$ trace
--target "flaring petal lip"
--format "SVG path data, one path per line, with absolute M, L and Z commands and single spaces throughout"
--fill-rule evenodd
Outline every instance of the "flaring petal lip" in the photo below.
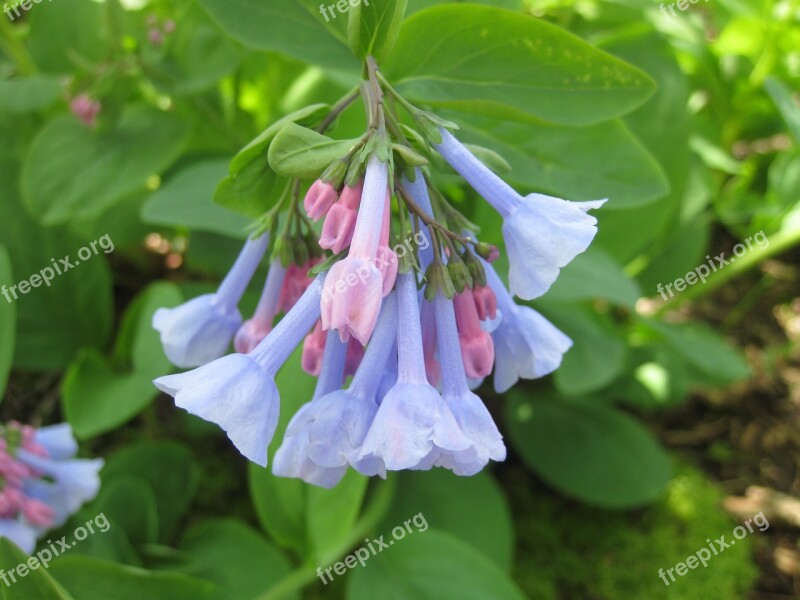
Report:
M 187 373 L 162 377 L 154 381 L 156 387 L 175 398 L 175 405 L 201 418 L 218 425 L 223 429 L 239 451 L 248 459 L 262 466 L 267 465 L 267 449 L 277 426 L 279 407 L 279 394 L 273 377 L 248 355 L 231 354 Z

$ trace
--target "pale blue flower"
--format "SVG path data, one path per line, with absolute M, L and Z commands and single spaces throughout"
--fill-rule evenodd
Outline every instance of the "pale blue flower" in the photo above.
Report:
M 216 293 L 200 296 L 174 308 L 156 310 L 151 324 L 160 334 L 165 353 L 171 362 L 181 368 L 198 367 L 224 355 L 227 351 L 234 335 L 242 324 L 242 316 L 237 307 L 268 247 L 269 236 L 265 234 L 256 239 L 248 239 L 238 258 Z
M 522 299 L 531 300 L 544 294 L 558 277 L 560 270 L 588 247 L 597 232 L 597 220 L 588 214 L 589 210 L 600 208 L 607 201 L 574 202 L 539 194 L 531 194 L 524 198 L 489 169 L 449 132 L 441 128 L 443 142 L 435 147 L 453 168 L 500 213 L 504 220 L 502 230 L 510 263 L 509 278 L 511 292 Z
M 10 519 L 0 519 L 0 537 L 8 539 L 18 546 L 22 551 L 29 555 L 33 553 L 35 549 L 39 530 L 21 517 Z
M 71 514 L 75 512 L 85 503 L 95 498 L 100 488 L 100 480 L 99 473 L 105 462 L 101 459 L 79 459 L 57 460 L 36 455 L 20 448 L 16 454 L 16 458 L 21 462 L 52 479 L 57 487 L 53 489 L 53 497 L 57 499 L 61 509 Z
M 384 397 L 373 423 L 353 463 L 355 468 L 364 474 L 385 476 L 387 470 L 428 469 L 446 453 L 467 451 L 472 445 L 460 429 L 447 405 L 437 390 L 428 383 L 423 353 L 419 303 L 414 275 L 410 272 L 397 277 L 398 318 L 398 346 L 399 372 L 397 382 Z
M 287 456 L 284 464 L 303 465 L 300 469 L 293 469 L 307 482 L 328 487 L 335 485 L 362 443 L 378 409 L 376 396 L 388 357 L 394 343 L 396 332 L 396 303 L 394 292 L 385 299 L 370 343 L 349 388 L 345 390 L 337 390 L 315 399 L 301 408 L 286 431 L 281 453 L 295 453 L 300 455 L 291 459 Z M 310 469 L 306 460 L 326 470 L 322 472 Z
M 499 393 L 503 393 L 512 387 L 520 378 L 531 379 L 542 377 L 556 370 L 560 366 L 563 356 L 572 346 L 572 340 L 531 307 L 516 304 L 493 267 L 487 263 L 484 263 L 488 283 L 494 291 L 498 301 L 498 311 L 502 316 L 499 326 L 492 333 L 495 346 L 494 388 Z
M 319 318 L 321 297 L 324 275 L 319 275 L 309 287 L 294 307 L 250 354 L 233 354 L 216 360 L 192 371 L 158 378 L 153 382 L 159 389 L 175 398 L 176 405 L 195 415 L 220 426 L 243 455 L 250 460 L 263 466 L 267 465 L 267 449 L 277 427 L 280 399 L 274 379 L 277 372 Z
M 434 302 L 443 385 L 442 395 L 461 429 L 471 444 L 470 448 L 461 452 L 444 453 L 435 464 L 448 468 L 458 475 L 474 475 L 485 467 L 489 460 L 504 461 L 506 456 L 506 449 L 500 434 L 491 416 L 480 398 L 469 389 L 462 359 L 453 303 L 439 292 Z
M 74 457 L 78 451 L 78 445 L 73 435 L 72 428 L 68 423 L 64 423 L 42 427 L 37 429 L 34 436 L 35 442 L 43 446 L 47 451 L 49 457 L 55 460 L 61 460 Z
M 321 466 L 309 459 L 307 451 L 309 443 L 308 436 L 298 435 L 286 435 L 281 445 L 275 453 L 272 470 L 275 475 L 283 477 L 299 478 L 311 484 L 328 489 L 335 487 L 344 476 L 347 470 L 347 464 L 331 468 Z M 311 413 L 318 407 L 313 401 L 323 397 L 330 393 L 340 389 L 343 383 L 347 349 L 348 344 L 340 340 L 337 331 L 328 331 L 322 365 L 312 401 L 303 405 L 292 418 L 288 424 L 287 431 L 298 432 L 312 418 Z

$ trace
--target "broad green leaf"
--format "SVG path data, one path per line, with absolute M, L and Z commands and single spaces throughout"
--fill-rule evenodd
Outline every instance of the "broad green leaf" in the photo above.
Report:
M 217 587 L 212 583 L 178 573 L 154 572 L 83 556 L 68 555 L 54 562 L 50 568 L 51 574 L 71 593 L 82 600 L 141 600 L 145 598 L 149 600 L 215 600 L 219 597 Z
M 228 34 L 243 44 L 253 49 L 279 52 L 297 59 L 332 69 L 355 71 L 359 65 L 348 48 L 344 31 L 347 17 L 334 6 L 333 12 L 326 9 L 331 2 L 320 3 L 313 0 L 283 0 L 268 2 L 261 0 L 199 0 L 201 5 Z
M 335 488 L 329 490 L 309 485 L 306 497 L 306 521 L 311 551 L 318 560 L 340 547 L 348 538 L 358 517 L 369 479 L 350 469 L 342 480 Z
M 566 395 L 581 395 L 603 388 L 616 379 L 625 367 L 627 350 L 625 341 L 621 336 L 608 316 L 596 314 L 596 311 L 577 305 L 563 305 L 555 299 L 550 303 L 549 299 L 540 301 L 543 312 L 554 324 L 573 340 L 573 346 L 565 355 L 561 366 L 555 373 L 555 384 L 559 391 Z
M 513 10 L 523 10 L 526 0 L 413 0 L 408 7 L 408 13 L 412 14 L 437 5 L 446 4 L 480 4 Z
M 379 63 L 392 49 L 400 32 L 400 25 L 403 20 L 409 0 L 370 0 L 366 3 L 361 0 L 354 0 L 355 6 L 350 9 L 348 24 L 348 36 L 350 47 L 356 55 L 362 59 L 372 55 Z
M 6 298 L 4 294 L 0 299 L 0 401 L 2 400 L 13 361 L 16 335 L 16 308 L 12 297 Z M 0 285 L 13 285 L 14 282 L 10 258 L 4 246 L 0 245 Z
M 637 301 L 643 294 L 638 285 L 627 276 L 621 266 L 598 246 L 591 246 L 587 251 L 577 257 L 561 271 L 559 277 L 546 295 L 547 301 L 575 302 L 601 298 L 632 309 Z
M 263 528 L 280 544 L 305 555 L 308 544 L 308 538 L 306 526 L 306 497 L 310 486 L 297 479 L 278 477 L 272 474 L 270 468 L 264 469 L 250 462 L 248 474 L 250 494 L 256 513 Z M 281 394 L 282 403 L 280 418 L 275 437 L 270 449 L 270 462 L 283 439 L 283 435 L 290 419 L 303 404 L 311 400 L 316 383 L 316 379 L 304 373 L 300 363 L 302 348 L 298 348 L 280 370 L 276 378 L 276 384 Z
M 502 490 L 489 474 L 484 472 L 472 477 L 458 477 L 442 468 L 429 471 L 405 472 L 401 474 L 396 497 L 392 509 L 379 528 L 379 532 L 388 531 L 419 515 L 433 529 L 446 532 L 458 538 L 468 545 L 480 550 L 491 560 L 504 570 L 511 567 L 514 542 L 514 533 L 511 514 Z
M 136 107 L 126 111 L 114 130 L 106 133 L 95 133 L 70 116 L 58 118 L 48 123 L 35 139 L 26 160 L 22 176 L 23 195 L 29 211 L 44 225 L 56 225 L 72 219 L 90 219 L 137 190 L 143 189 L 148 178 L 161 173 L 175 161 L 183 150 L 190 129 L 173 116 L 148 108 Z
M 508 161 L 513 169 L 502 177 L 517 186 L 573 200 L 610 199 L 604 209 L 625 208 L 647 204 L 665 195 L 668 190 L 668 183 L 658 164 L 620 120 L 580 128 L 559 126 L 538 122 L 520 122 L 470 115 L 463 118 L 448 115 L 451 119 L 459 121 L 461 128 L 457 135 L 461 139 L 491 148 Z
M 148 199 L 142 210 L 142 220 L 150 224 L 175 228 L 186 227 L 195 231 L 205 231 L 239 238 L 244 237 L 246 228 L 250 223 L 249 219 L 221 207 L 213 202 L 214 191 L 219 182 L 228 175 L 228 160 L 216 159 L 193 164 L 179 171 Z
M 566 494 L 587 503 L 609 508 L 630 508 L 651 502 L 659 496 L 669 481 L 670 472 L 668 458 L 653 436 L 635 420 L 626 414 L 599 401 L 565 402 L 552 393 L 544 394 L 539 391 L 532 395 L 512 391 L 507 414 L 509 436 L 525 462 L 547 482 Z
M 231 161 L 228 176 L 220 182 L 215 191 L 214 201 L 224 207 L 254 218 L 262 216 L 281 196 L 286 190 L 287 181 L 279 177 L 270 167 L 268 160 L 269 148 L 275 137 L 288 123 L 295 123 L 302 125 L 310 125 L 320 120 L 329 109 L 326 105 L 315 104 L 292 113 L 276 121 L 240 151 Z
M 638 256 L 645 249 L 652 248 L 662 235 L 673 227 L 678 227 L 677 218 L 687 196 L 687 177 L 696 162 L 689 148 L 690 121 L 687 106 L 690 92 L 686 77 L 676 59 L 674 50 L 663 34 L 647 29 L 635 32 L 625 28 L 618 34 L 605 38 L 600 47 L 643 70 L 657 82 L 658 88 L 652 98 L 636 111 L 623 118 L 628 129 L 657 161 L 668 180 L 669 193 L 657 201 L 642 205 L 632 205 L 616 211 L 613 200 L 597 214 L 599 222 L 598 233 L 595 243 L 601 245 L 623 264 Z M 651 252 L 665 252 L 658 247 Z
M 282 553 L 246 524 L 233 519 L 205 520 L 190 528 L 185 535 L 180 547 L 186 561 L 178 567 L 181 572 L 216 583 L 223 592 L 223 597 L 229 600 L 255 600 L 291 572 L 291 564 Z M 299 593 L 282 596 L 288 600 L 299 600 Z
M 107 42 L 104 15 L 106 4 L 87 0 L 69 0 L 68 2 L 48 1 L 47 3 L 35 4 L 29 12 L 30 28 L 29 43 L 30 51 L 35 63 L 40 70 L 47 73 L 72 73 L 75 69 L 76 62 L 87 61 L 91 63 L 98 64 L 106 58 Z
M 521 115 L 536 117 L 550 122 L 571 125 L 586 125 L 603 121 L 626 114 L 642 104 L 653 92 L 654 84 L 647 75 L 616 58 L 596 49 L 565 31 L 537 19 L 510 11 L 475 5 L 443 5 L 414 14 L 404 24 L 394 51 L 385 69 L 390 80 L 397 82 L 398 90 L 412 100 L 429 104 L 502 117 Z
M 147 543 L 156 543 L 158 534 L 158 515 L 157 502 L 152 489 L 146 481 L 139 478 L 127 476 L 119 476 L 104 483 L 97 498 L 91 505 L 91 511 L 98 515 L 102 514 L 108 519 L 112 528 L 119 528 L 131 543 L 136 546 Z
M 134 301 L 124 315 L 113 360 L 108 360 L 97 351 L 88 350 L 71 366 L 65 377 L 62 390 L 65 415 L 79 438 L 89 438 L 113 429 L 129 420 L 151 403 L 158 393 L 151 381 L 156 377 L 171 372 L 172 368 L 163 351 L 158 334 L 151 328 L 152 316 L 158 308 L 170 308 L 180 304 L 182 297 L 175 284 L 161 282 L 151 286 Z
M 62 391 L 65 416 L 79 439 L 87 439 L 114 429 L 131 419 L 153 401 L 158 394 L 151 380 L 136 373 L 116 370 L 103 354 L 93 349 L 86 349 L 70 367 L 64 379 Z
M 112 290 L 110 270 L 99 245 L 95 243 L 98 253 L 81 262 L 76 255 L 86 247 L 91 252 L 90 241 L 75 237 L 64 228 L 42 228 L 29 218 L 14 194 L 16 179 L 15 173 L 0 163 L 0 180 L 5 183 L 0 189 L 0 236 L 11 259 L 15 282 L 3 281 L 3 284 L 15 285 L 24 280 L 29 281 L 35 275 L 41 279 L 38 286 L 23 294 L 16 287 L 17 333 L 14 363 L 17 368 L 33 370 L 60 369 L 69 364 L 83 346 L 103 348 L 112 325 Z M 62 258 L 74 266 L 58 275 L 57 267 L 62 270 Z M 50 285 L 42 284 L 45 278 L 50 279 Z
M 773 77 L 769 77 L 765 82 L 765 87 L 767 91 L 776 105 L 783 119 L 786 123 L 796 143 L 800 144 L 800 107 L 794 99 L 788 87 L 781 81 Z
M 424 532 L 415 532 L 400 540 L 394 540 L 391 535 L 384 536 L 391 547 L 371 557 L 366 564 L 367 568 L 356 568 L 348 575 L 346 600 L 407 600 L 411 598 L 426 600 L 523 600 L 525 596 L 504 572 L 482 553 L 450 534 L 430 529 Z
M 27 566 L 28 556 L 12 542 L 4 537 L 0 537 L 0 568 L 7 581 L 0 585 L 0 600 L 75 600 L 75 598 L 53 579 L 46 569 L 42 568 L 40 564 L 36 569 L 29 570 L 24 577 L 20 577 L 16 571 L 12 578 L 11 571 L 21 565 Z
M 163 69 L 170 78 L 165 83 L 167 89 L 179 94 L 191 94 L 201 92 L 213 87 L 226 76 L 235 70 L 242 60 L 243 52 L 241 48 L 210 23 L 209 19 L 203 11 L 196 6 L 187 14 L 182 16 L 179 27 L 170 35 L 171 51 L 166 61 L 157 67 Z
M 269 164 L 275 172 L 282 176 L 291 178 L 310 179 L 319 177 L 327 167 L 339 159 L 343 158 L 359 140 L 335 140 L 309 129 L 289 122 L 275 137 L 269 148 L 268 156 Z
M 658 322 L 654 320 L 647 320 L 645 324 L 658 335 L 674 353 L 684 358 L 692 367 L 705 376 L 711 385 L 726 385 L 747 378 L 751 375 L 749 366 L 742 353 L 727 342 L 723 336 L 701 323 L 681 324 L 671 324 Z
M 148 482 L 153 489 L 158 506 L 159 532 L 159 540 L 167 540 L 173 534 L 196 492 L 200 473 L 191 454 L 185 446 L 176 442 L 141 442 L 123 448 L 108 458 L 103 471 L 103 481 L 107 482 L 119 477 L 133 476 Z
M 58 78 L 47 76 L 33 76 L 28 78 L 13 79 L 0 81 L 0 111 L 15 113 L 23 113 L 34 112 L 48 107 L 58 99 L 62 92 L 62 85 Z

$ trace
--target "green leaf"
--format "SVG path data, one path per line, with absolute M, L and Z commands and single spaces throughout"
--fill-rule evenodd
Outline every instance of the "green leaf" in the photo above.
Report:
M 187 167 L 178 172 L 147 200 L 142 210 L 142 219 L 149 224 L 170 227 L 186 227 L 195 231 L 205 231 L 233 237 L 244 237 L 246 227 L 250 224 L 250 220 L 223 208 L 213 202 L 214 191 L 220 180 L 224 179 L 228 173 L 228 160 L 216 159 L 201 162 Z
M 304 516 L 306 486 L 301 480 L 276 477 L 271 471 L 253 463 L 248 463 L 248 481 L 251 498 L 260 523 L 265 531 L 281 545 L 303 553 L 306 547 L 306 530 Z
M 562 270 L 559 277 L 547 294 L 547 301 L 560 302 L 576 302 L 601 298 L 632 309 L 643 293 L 638 285 L 626 275 L 622 267 L 598 246 L 591 246 L 587 251 L 580 255 L 571 263 Z
M 347 47 L 345 33 L 346 19 L 335 7 L 332 16 L 327 10 L 324 17 L 319 2 L 315 0 L 283 0 L 279 2 L 265 2 L 261 0 L 199 0 L 201 5 L 228 34 L 243 44 L 253 49 L 279 52 L 300 60 L 336 70 L 357 70 L 358 64 Z M 322 7 L 332 3 L 324 2 Z
M 216 586 L 209 582 L 175 573 L 158 573 L 87 557 L 71 555 L 60 558 L 51 564 L 50 570 L 53 576 L 71 593 L 82 600 L 140 600 L 144 598 L 151 600 L 216 600 L 218 592 Z
M 270 472 L 269 468 L 265 469 L 250 462 L 248 469 L 248 476 L 251 499 L 262 527 L 280 544 L 305 555 L 308 539 L 306 528 L 306 496 L 310 486 L 298 479 L 277 477 Z M 311 400 L 317 380 L 302 371 L 301 362 L 302 348 L 298 348 L 280 370 L 276 378 L 276 384 L 281 394 L 282 403 L 280 418 L 273 444 L 270 449 L 270 462 L 281 442 L 286 428 L 290 419 L 303 404 Z
M 388 531 L 419 514 L 423 516 L 428 525 L 438 531 L 444 531 L 458 538 L 468 545 L 480 550 L 502 569 L 509 569 L 512 562 L 514 535 L 511 514 L 502 490 L 490 475 L 484 472 L 472 477 L 458 477 L 443 469 L 435 469 L 425 472 L 404 472 L 399 475 L 401 479 L 392 509 L 378 531 Z M 482 516 L 478 519 L 474 518 L 477 512 Z
M 81 354 L 68 370 L 63 383 L 62 393 L 65 416 L 79 439 L 87 439 L 114 429 L 131 419 L 152 402 L 158 394 L 150 379 L 134 373 L 116 371 L 103 354 L 93 349 L 88 349 Z
M 438 106 L 502 117 L 521 115 L 567 125 L 586 125 L 603 121 L 628 113 L 644 102 L 653 92 L 654 84 L 648 76 L 620 60 L 594 48 L 576 37 L 543 21 L 510 11 L 475 5 L 443 5 L 417 13 L 405 21 L 394 51 L 385 68 L 388 77 L 397 83 L 398 90 L 410 99 Z M 446 33 L 442 29 L 442 23 L 447 23 Z
M 671 324 L 648 320 L 644 323 L 657 334 L 673 352 L 682 357 L 700 373 L 704 375 L 710 385 L 728 385 L 736 381 L 749 378 L 751 374 L 747 361 L 739 350 L 730 345 L 719 333 L 700 323 L 682 324 Z
M 16 309 L 15 304 L 4 297 L 0 297 L 0 401 L 2 400 L 13 361 L 15 344 L 16 328 Z M 0 245 L 0 285 L 14 285 L 13 276 L 10 259 L 4 246 Z
M 98 64 L 106 59 L 107 39 L 104 19 L 105 5 L 91 0 L 71 0 L 67 2 L 49 2 L 44 6 L 36 6 L 29 12 L 30 28 L 29 45 L 31 54 L 36 65 L 41 71 L 48 73 L 74 73 L 76 62 L 83 61 Z
M 786 123 L 796 143 L 800 144 L 800 108 L 793 98 L 792 94 L 788 87 L 781 81 L 773 77 L 768 77 L 765 82 L 765 88 L 776 105 L 782 117 Z
M 224 598 L 231 600 L 255 600 L 284 577 L 291 571 L 291 564 L 284 555 L 257 532 L 242 522 L 231 519 L 206 520 L 189 528 L 180 547 L 187 561 L 178 568 L 182 572 L 214 582 L 224 591 Z M 292 600 L 299 600 L 299 593 L 282 597 Z
M 269 148 L 268 156 L 269 164 L 275 172 L 284 177 L 304 179 L 311 179 L 319 177 L 328 166 L 345 156 L 359 140 L 335 140 L 309 129 L 290 122 L 277 134 Z
M 329 490 L 310 485 L 307 490 L 306 513 L 306 522 L 310 545 L 314 557 L 319 560 L 338 548 L 347 540 L 356 522 L 369 479 L 350 469 L 342 480 L 335 488 Z
M 92 512 L 97 515 L 102 514 L 110 521 L 112 528 L 119 529 L 123 532 L 130 543 L 137 546 L 143 544 L 156 542 L 158 534 L 158 510 L 154 492 L 148 483 L 140 478 L 127 476 L 118 476 L 111 480 L 104 483 L 98 496 L 91 506 Z
M 292 113 L 276 121 L 240 151 L 231 161 L 228 177 L 222 180 L 215 190 L 214 201 L 222 206 L 254 218 L 260 217 L 278 201 L 286 188 L 286 181 L 278 176 L 270 167 L 268 160 L 269 147 L 278 133 L 289 123 L 304 125 L 312 124 L 323 118 L 330 108 L 325 105 L 315 104 Z
M 605 209 L 626 208 L 650 203 L 668 193 L 668 183 L 659 165 L 620 120 L 580 128 L 559 126 L 538 122 L 520 122 L 471 115 L 460 120 L 461 129 L 457 134 L 460 139 L 489 147 L 508 160 L 512 171 L 503 175 L 504 179 L 517 186 L 573 200 L 610 199 Z
M 5 600 L 74 600 L 73 596 L 61 587 L 46 570 L 39 565 L 36 569 L 29 570 L 25 577 L 14 574 L 15 582 L 12 578 L 11 571 L 21 565 L 25 564 L 28 560 L 28 556 L 10 540 L 4 537 L 0 537 L 0 568 L 9 582 L 0 586 L 0 599 Z
M 504 572 L 480 552 L 447 533 L 430 529 L 424 532 L 416 532 L 399 541 L 391 540 L 391 536 L 386 536 L 386 543 L 392 543 L 391 547 L 370 558 L 366 568 L 355 568 L 348 578 L 346 600 L 370 600 L 377 598 L 384 600 L 406 600 L 410 598 L 429 600 L 523 600 L 525 596 Z
M 542 300 L 540 304 L 545 315 L 560 329 L 573 340 L 573 346 L 565 355 L 561 366 L 555 373 L 555 384 L 559 391 L 566 395 L 581 395 L 603 388 L 616 379 L 625 367 L 627 350 L 626 343 L 611 320 L 607 315 L 598 315 L 595 310 L 575 305 L 571 306 Z
M 69 364 L 80 349 L 87 346 L 100 348 L 104 346 L 112 325 L 112 290 L 110 269 L 100 253 L 52 278 L 51 284 L 32 288 L 24 295 L 16 288 L 17 331 L 14 363 L 17 368 L 32 370 L 60 369 Z M 17 285 L 18 281 L 29 280 L 35 274 L 41 278 L 50 276 L 50 271 L 65 257 L 75 266 L 77 252 L 90 246 L 85 240 L 78 239 L 64 228 L 43 229 L 28 216 L 15 196 L 16 178 L 14 171 L 0 163 L 0 180 L 5 183 L 0 189 L 0 237 L 8 250 L 16 282 L 3 281 L 3 284 Z
M 26 159 L 22 176 L 23 197 L 30 212 L 44 225 L 57 225 L 72 219 L 91 219 L 139 189 L 143 189 L 148 178 L 161 173 L 179 157 L 188 138 L 189 129 L 173 116 L 149 108 L 135 107 L 126 111 L 114 130 L 104 133 L 95 133 L 70 116 L 60 117 L 48 123 L 35 139 Z
M 135 477 L 147 482 L 153 489 L 158 506 L 159 528 L 159 540 L 168 540 L 173 534 L 196 492 L 199 479 L 199 471 L 189 450 L 182 444 L 175 442 L 142 442 L 122 448 L 108 459 L 103 471 L 103 479 L 104 483 L 119 477 Z
M 58 99 L 62 92 L 62 86 L 58 78 L 47 76 L 33 76 L 24 78 L 0 81 L 0 112 L 19 113 L 35 112 L 48 107 Z
M 109 360 L 95 350 L 88 350 L 72 365 L 66 374 L 62 390 L 64 409 L 67 418 L 79 438 L 89 438 L 113 429 L 126 422 L 143 410 L 159 394 L 151 382 L 155 377 L 171 372 L 172 367 L 163 352 L 158 333 L 153 330 L 151 324 L 153 315 L 158 308 L 168 308 L 176 306 L 182 301 L 182 295 L 174 284 L 162 282 L 152 285 L 139 296 L 126 311 L 117 341 L 114 360 Z
M 397 39 L 409 0 L 369 0 L 365 2 L 361 0 L 352 0 L 356 4 L 350 10 L 348 25 L 348 38 L 351 50 L 358 56 L 363 59 L 371 55 L 380 63 L 391 51 Z
M 653 436 L 630 416 L 598 401 L 588 399 L 584 402 L 564 402 L 552 393 L 544 394 L 538 390 L 533 398 L 516 391 L 510 394 L 511 403 L 507 412 L 509 435 L 525 462 L 548 483 L 568 495 L 590 504 L 617 509 L 636 507 L 652 501 L 660 495 L 668 482 L 670 474 L 668 458 Z

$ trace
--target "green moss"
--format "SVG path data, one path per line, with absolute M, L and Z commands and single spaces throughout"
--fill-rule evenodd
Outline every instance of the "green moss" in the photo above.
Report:
M 522 484 L 512 490 L 512 502 L 518 534 L 519 549 L 514 576 L 532 600 L 592 599 L 704 600 L 708 598 L 724 598 L 732 600 L 745 597 L 758 575 L 753 559 L 753 546 L 761 532 L 757 529 L 708 561 L 706 569 L 700 564 L 667 587 L 659 577 L 659 569 L 668 570 L 703 548 L 708 548 L 707 539 L 714 540 L 725 534 L 726 542 L 734 539 L 733 530 L 738 524 L 719 508 L 723 493 L 694 468 L 679 464 L 667 493 L 657 504 L 642 510 L 624 513 L 606 511 L 580 505 Z

